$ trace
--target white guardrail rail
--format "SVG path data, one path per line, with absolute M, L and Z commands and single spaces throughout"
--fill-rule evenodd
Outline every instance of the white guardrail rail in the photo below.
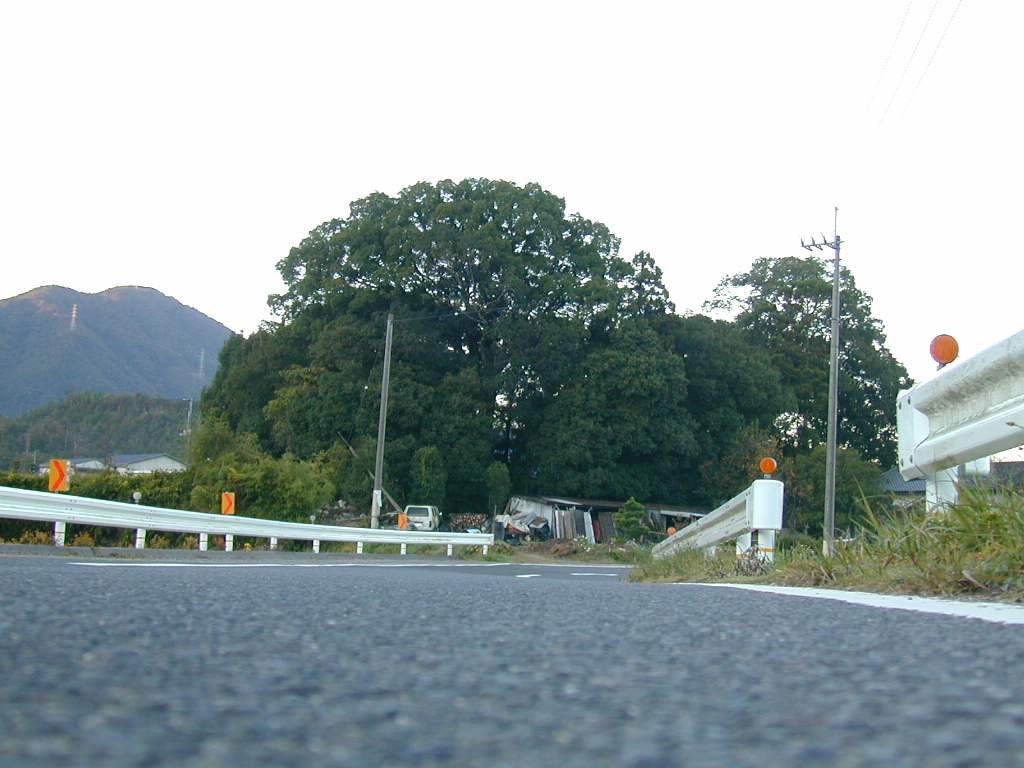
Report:
M 927 505 L 930 510 L 957 501 L 957 467 L 1024 444 L 1024 330 L 946 370 L 933 379 L 900 393 L 897 406 L 899 469 L 904 480 L 925 478 L 927 482 Z
M 762 479 L 755 480 L 749 488 L 704 517 L 687 526 L 655 546 L 652 551 L 655 558 L 660 558 L 684 548 L 711 548 L 735 538 L 738 556 L 753 554 L 764 560 L 774 560 L 776 533 L 782 529 L 784 483 L 778 480 Z
M 226 548 L 230 551 L 234 535 L 269 539 L 271 548 L 275 549 L 279 539 L 312 541 L 314 551 L 319 552 L 320 541 L 355 542 L 360 554 L 364 543 L 381 543 L 400 544 L 403 555 L 408 544 L 433 545 L 448 545 L 447 555 L 451 556 L 453 546 L 482 546 L 484 555 L 493 544 L 493 534 L 448 533 L 357 528 L 268 520 L 241 516 L 213 514 L 94 499 L 50 492 L 33 491 L 0 486 L 0 517 L 54 523 L 54 542 L 59 546 L 64 546 L 66 524 L 105 526 L 136 530 L 135 548 L 145 548 L 146 532 L 150 530 L 199 534 L 199 549 L 206 550 L 209 534 L 224 535 Z

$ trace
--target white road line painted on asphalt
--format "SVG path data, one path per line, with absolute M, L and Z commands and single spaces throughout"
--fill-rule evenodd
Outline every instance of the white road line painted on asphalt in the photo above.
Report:
M 298 563 L 247 563 L 177 562 L 105 561 L 87 562 L 83 561 L 68 563 L 74 565 L 101 567 L 192 567 L 225 568 L 282 567 L 303 567 L 307 568 L 328 567 L 397 568 L 440 567 L 444 568 L 463 567 L 516 567 L 547 568 L 582 567 L 578 564 L 482 562 L 418 563 Z M 625 565 L 588 565 L 583 567 L 592 568 L 613 569 L 632 568 Z M 589 573 L 573 575 L 590 575 L 615 576 L 618 574 L 607 574 Z
M 222 563 L 200 562 L 195 563 L 175 562 L 107 562 L 73 562 L 69 565 L 75 565 L 101 567 L 189 567 L 212 568 L 258 568 L 281 567 L 299 568 L 346 567 L 375 568 L 443 567 L 498 567 L 512 565 L 508 563 L 408 563 L 396 564 L 374 563 Z
M 834 600 L 874 607 L 904 610 L 970 618 L 1005 624 L 1024 624 L 1024 605 L 992 602 L 974 602 L 928 597 L 880 594 L 809 588 L 764 585 L 728 584 L 703 584 L 699 585 L 767 592 L 779 594 Z

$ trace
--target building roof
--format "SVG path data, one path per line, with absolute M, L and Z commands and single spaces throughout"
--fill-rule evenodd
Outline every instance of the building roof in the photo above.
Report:
M 110 457 L 111 462 L 116 466 L 121 465 L 133 464 L 149 460 L 166 457 L 176 461 L 177 460 L 165 453 L 149 453 L 147 454 L 126 454 L 114 455 Z
M 925 479 L 904 480 L 897 467 L 892 468 L 883 473 L 880 479 L 879 484 L 883 491 L 895 493 L 925 493 L 926 487 L 926 483 Z

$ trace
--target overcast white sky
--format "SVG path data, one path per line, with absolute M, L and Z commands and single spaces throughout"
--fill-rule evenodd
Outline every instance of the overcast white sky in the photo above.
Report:
M 1020 86 L 1024 3 L 983 0 L 758 0 L 590 2 L 234 2 L 36 2 L 6 3 L 0 14 L 0 299 L 53 283 L 90 293 L 123 284 L 155 287 L 240 332 L 251 333 L 267 315 L 266 296 L 282 288 L 274 265 L 318 223 L 348 213 L 348 203 L 377 190 L 392 194 L 417 181 L 477 177 L 539 183 L 566 200 L 568 209 L 604 223 L 621 238 L 623 257 L 645 249 L 659 262 L 679 311 L 699 311 L 721 278 L 745 270 L 755 258 L 804 255 L 799 239 L 832 234 L 836 206 L 843 258 L 885 324 L 891 349 L 919 381 L 934 373 L 927 344 L 939 332 L 957 336 L 965 358 L 1022 328 L 1018 225 L 1022 194 Z

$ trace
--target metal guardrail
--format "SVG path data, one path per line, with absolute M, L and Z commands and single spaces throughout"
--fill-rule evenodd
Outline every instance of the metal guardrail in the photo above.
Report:
M 652 551 L 655 558 L 660 558 L 684 548 L 709 548 L 734 539 L 737 541 L 737 555 L 745 555 L 753 548 L 757 557 L 764 560 L 774 560 L 775 536 L 782 527 L 784 484 L 779 480 L 763 479 L 755 480 L 749 488 L 704 517 L 689 525 L 655 546 Z
M 957 501 L 956 467 L 1024 444 L 1024 330 L 947 370 L 933 379 L 900 393 L 897 404 L 897 419 L 900 473 L 905 480 L 923 478 L 927 479 L 927 502 L 930 509 Z
M 403 555 L 408 544 L 447 545 L 450 556 L 453 546 L 482 546 L 484 555 L 493 544 L 493 534 L 475 534 L 369 529 L 278 521 L 231 515 L 221 515 L 94 499 L 55 493 L 0 487 L 0 517 L 54 523 L 54 541 L 59 546 L 64 546 L 66 524 L 92 525 L 136 529 L 135 548 L 144 548 L 147 530 L 151 530 L 199 534 L 199 548 L 206 550 L 209 534 L 225 535 L 226 548 L 231 548 L 234 535 L 270 539 L 272 550 L 280 539 L 312 541 L 314 550 L 318 552 L 320 541 L 353 542 L 357 544 L 357 552 L 362 552 L 363 543 L 381 543 L 400 544 Z

